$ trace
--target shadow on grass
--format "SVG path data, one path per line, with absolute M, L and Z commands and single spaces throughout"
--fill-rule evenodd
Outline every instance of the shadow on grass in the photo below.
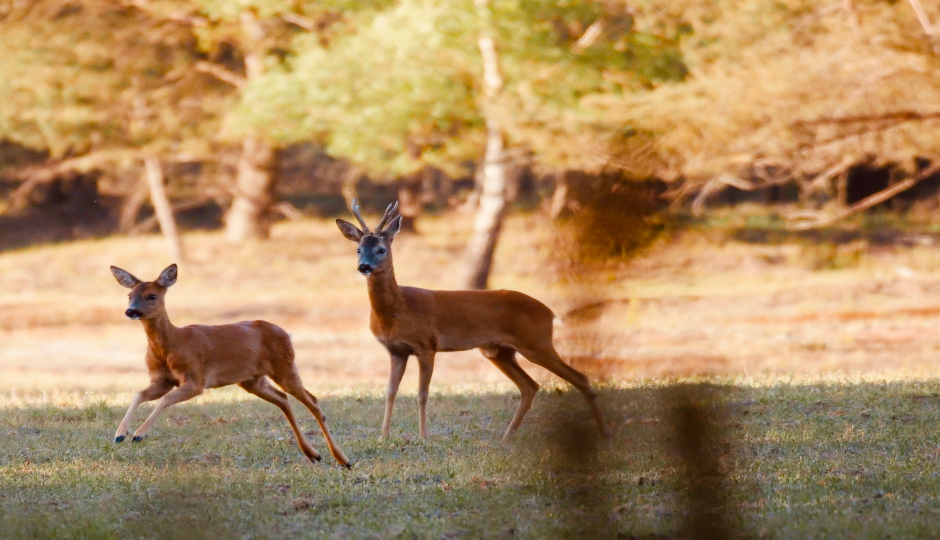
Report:
M 400 399 L 391 439 L 377 438 L 383 399 L 351 395 L 321 400 L 335 435 L 357 465 L 345 472 L 327 457 L 318 466 L 305 462 L 277 409 L 256 400 L 186 404 L 168 410 L 145 443 L 116 445 L 109 439 L 124 410 L 96 403 L 72 409 L 47 406 L 0 408 L 0 529 L 20 538 L 300 538 L 311 537 L 388 538 L 579 538 L 885 537 L 929 537 L 940 529 L 936 419 L 940 411 L 940 382 L 751 387 L 706 385 L 644 386 L 601 390 L 601 400 L 615 433 L 611 440 L 600 439 L 581 395 L 563 390 L 542 391 L 516 439 L 505 445 L 499 438 L 517 403 L 516 394 L 432 394 L 429 422 L 431 441 L 418 442 L 414 399 Z M 315 447 L 326 450 L 311 418 L 301 418 Z

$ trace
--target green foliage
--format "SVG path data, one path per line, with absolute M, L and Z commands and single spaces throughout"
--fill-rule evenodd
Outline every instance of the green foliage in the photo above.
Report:
M 481 100 L 482 66 L 477 42 L 485 19 L 492 26 L 505 82 L 505 90 L 495 106 L 512 144 L 528 146 L 545 162 L 555 165 L 584 165 L 583 151 L 608 134 L 602 109 L 593 102 L 600 96 L 618 96 L 683 76 L 683 69 L 674 40 L 635 30 L 627 8 L 599 2 L 581 2 L 501 0 L 494 2 L 488 17 L 468 0 L 453 2 L 406 0 L 354 23 L 358 31 L 341 37 L 326 46 L 309 36 L 299 38 L 295 45 L 298 54 L 283 70 L 271 73 L 247 89 L 253 109 L 242 108 L 249 122 L 269 130 L 282 141 L 322 139 L 331 153 L 348 158 L 375 172 L 407 173 L 428 163 L 452 170 L 482 155 L 484 125 Z M 607 21 L 600 35 L 583 48 L 575 44 L 593 22 Z
M 195 57 L 195 40 L 185 26 L 167 20 L 156 20 L 140 10 L 112 0 L 87 0 L 65 4 L 49 1 L 32 2 L 25 6 L 11 5 L 0 17 L 0 137 L 31 147 L 48 149 L 53 157 L 71 156 L 118 148 L 129 148 L 159 151 L 201 152 L 206 148 L 199 140 L 214 129 L 221 110 L 230 105 L 226 92 L 216 81 L 190 69 Z

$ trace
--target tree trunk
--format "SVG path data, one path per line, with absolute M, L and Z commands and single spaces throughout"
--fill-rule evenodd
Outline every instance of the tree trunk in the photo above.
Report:
M 225 238 L 232 243 L 241 243 L 251 238 L 264 239 L 269 236 L 271 223 L 271 210 L 274 200 L 274 182 L 273 171 L 274 151 L 271 145 L 259 139 L 250 138 L 243 140 L 243 151 L 238 163 L 235 195 L 226 218 Z
M 848 207 L 848 182 L 849 170 L 844 170 L 836 176 L 835 188 L 836 192 L 836 199 L 838 207 L 841 209 Z
M 121 205 L 118 230 L 123 233 L 128 233 L 134 228 L 136 220 L 141 208 L 150 195 L 149 182 L 145 181 L 137 183 L 131 192 L 125 198 Z
M 940 41 L 938 41 L 938 34 L 940 34 L 940 29 L 935 28 L 931 23 L 920 1 L 921 0 L 909 0 L 916 14 L 918 19 L 922 26 L 926 35 L 928 41 L 932 47 L 935 54 L 940 56 Z
M 551 203 L 550 214 L 553 219 L 557 219 L 563 216 L 568 209 L 569 199 L 570 180 L 569 176 L 574 173 L 567 170 L 555 172 L 555 188 Z
M 493 258 L 506 209 L 506 180 L 503 131 L 498 112 L 492 107 L 502 90 L 503 82 L 500 70 L 498 53 L 489 28 L 490 13 L 488 0 L 474 0 L 486 23 L 478 43 L 483 62 L 483 84 L 486 100 L 484 114 L 487 130 L 487 144 L 483 162 L 482 185 L 481 193 L 474 223 L 473 235 L 468 247 L 468 262 L 465 286 L 470 289 L 486 289 L 492 266 Z
M 400 231 L 405 232 L 416 232 L 416 220 L 417 216 L 420 212 L 420 205 L 419 196 L 422 189 L 422 182 L 423 171 L 400 179 L 398 193 L 399 210 L 401 217 Z
M 486 289 L 496 246 L 506 210 L 505 191 L 505 168 L 502 160 L 503 148 L 502 134 L 495 130 L 488 130 L 488 138 L 482 177 L 482 190 L 475 219 L 473 234 L 468 249 L 469 259 L 468 274 L 465 285 L 470 289 Z
M 269 237 L 274 203 L 275 179 L 273 174 L 275 155 L 273 147 L 259 136 L 245 138 L 242 144 L 242 154 L 238 162 L 236 184 L 233 200 L 226 218 L 225 239 L 231 243 L 241 243 L 251 239 L 265 239 Z M 261 48 L 265 35 L 265 30 L 255 14 L 249 10 L 245 10 L 240 15 L 241 28 L 247 39 L 248 45 L 245 56 L 245 81 L 250 81 L 264 74 L 264 55 Z
M 171 260 L 175 262 L 181 262 L 183 258 L 181 242 L 176 226 L 171 207 L 166 194 L 162 169 L 158 159 L 152 156 L 144 158 L 145 175 L 149 188 L 152 202 L 161 231 L 166 239 Z

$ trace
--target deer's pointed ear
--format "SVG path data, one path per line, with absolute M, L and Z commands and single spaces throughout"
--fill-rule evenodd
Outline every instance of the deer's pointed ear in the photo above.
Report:
M 361 239 L 363 235 L 362 231 L 352 224 L 341 219 L 337 219 L 336 222 L 337 226 L 345 237 L 350 240 L 358 243 Z
M 178 268 L 176 264 L 172 264 L 164 269 L 156 281 L 158 284 L 166 288 L 170 287 L 177 281 L 178 273 Z
M 128 272 L 115 266 L 111 266 L 110 271 L 116 279 L 123 287 L 132 288 L 138 284 L 140 280 Z
M 399 215 L 392 219 L 385 227 L 382 232 L 382 235 L 386 237 L 388 240 L 392 240 L 400 231 L 402 217 L 400 213 Z

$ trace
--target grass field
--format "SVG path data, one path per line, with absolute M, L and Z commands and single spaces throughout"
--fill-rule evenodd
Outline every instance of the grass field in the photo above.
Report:
M 940 250 L 926 233 L 907 243 L 756 238 L 737 224 L 667 235 L 645 255 L 594 275 L 590 287 L 553 274 L 550 234 L 537 227 L 537 215 L 510 219 L 497 259 L 492 286 L 519 289 L 545 300 L 559 315 L 573 311 L 556 338 L 559 351 L 595 376 L 615 436 L 610 441 L 597 440 L 582 398 L 533 365 L 522 363 L 544 386 L 518 437 L 504 444 L 500 439 L 519 397 L 496 369 L 475 352 L 439 355 L 429 404 L 430 441 L 417 441 L 414 369 L 407 373 L 390 440 L 378 439 L 388 359 L 368 333 L 366 288 L 354 269 L 353 249 L 327 220 L 279 224 L 270 242 L 231 249 L 213 232 L 186 236 L 187 259 L 166 303 L 176 325 L 265 318 L 291 332 L 305 384 L 319 398 L 339 443 L 356 465 L 348 472 L 326 458 L 317 466 L 304 460 L 279 410 L 236 389 L 215 390 L 165 412 L 146 442 L 113 444 L 111 436 L 133 392 L 146 385 L 143 330 L 123 317 L 126 295 L 106 270 L 113 263 L 149 279 L 168 263 L 159 237 L 118 238 L 0 253 L 0 536 L 14 538 L 540 538 L 552 537 L 684 538 L 710 523 L 732 536 L 778 538 L 934 538 L 940 534 L 940 436 L 934 426 L 940 411 L 937 322 L 940 317 Z M 439 288 L 456 287 L 463 236 L 455 215 L 423 221 L 420 236 L 402 237 L 395 250 L 397 275 L 402 283 Z M 325 454 L 325 443 L 306 412 L 300 418 L 316 448 Z M 688 430 L 687 413 L 711 426 L 697 443 Z M 142 406 L 136 424 L 152 407 Z

